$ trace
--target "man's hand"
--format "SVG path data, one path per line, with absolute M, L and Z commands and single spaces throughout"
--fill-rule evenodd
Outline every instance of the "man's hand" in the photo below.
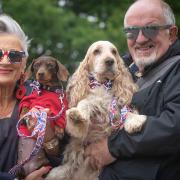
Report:
M 117 159 L 113 157 L 110 153 L 108 147 L 108 142 L 106 137 L 105 139 L 103 139 L 95 143 L 88 145 L 85 150 L 85 156 L 90 158 L 89 159 L 90 165 L 91 165 L 93 169 L 99 169 L 106 165 L 110 164 L 111 163 Z

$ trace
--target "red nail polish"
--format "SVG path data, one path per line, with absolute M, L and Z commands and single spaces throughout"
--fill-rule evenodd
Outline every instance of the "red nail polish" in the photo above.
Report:
M 48 170 L 49 172 L 52 168 L 52 166 L 46 166 L 46 167 Z

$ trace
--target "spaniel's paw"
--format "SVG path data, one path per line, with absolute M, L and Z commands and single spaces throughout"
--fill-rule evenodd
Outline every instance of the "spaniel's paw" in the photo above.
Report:
M 124 126 L 125 131 L 126 131 L 131 134 L 134 133 L 139 132 L 143 129 L 142 128 L 146 121 L 147 117 L 144 115 L 140 115 L 129 112 L 128 112 L 126 120 Z
M 77 108 L 72 108 L 68 110 L 67 110 L 66 114 L 67 118 L 67 120 L 71 121 L 73 124 L 77 125 L 84 121 L 83 117 L 82 116 L 78 110 Z
M 67 109 L 66 114 L 67 123 L 66 128 L 67 132 L 72 136 L 79 138 L 81 138 L 85 136 L 87 131 L 88 125 L 88 121 L 84 118 L 83 118 L 81 114 L 78 110 L 77 108 L 72 108 L 68 110 Z

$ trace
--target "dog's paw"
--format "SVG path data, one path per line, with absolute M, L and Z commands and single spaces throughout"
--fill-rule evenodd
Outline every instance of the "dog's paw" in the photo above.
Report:
M 68 120 L 75 124 L 76 125 L 77 123 L 77 125 L 82 122 L 85 121 L 81 114 L 78 110 L 77 108 L 72 108 L 68 110 L 67 110 L 66 114 L 67 120 Z
M 129 112 L 128 112 L 124 125 L 124 127 L 125 131 L 131 134 L 133 133 L 140 132 L 142 128 L 146 121 L 147 117 L 144 115 L 140 115 Z
M 76 137 L 77 138 L 81 138 L 85 136 L 86 136 L 88 127 L 88 121 L 84 118 L 82 117 L 80 113 L 77 109 L 78 108 L 72 108 L 66 111 L 66 117 L 67 121 L 66 128 L 67 132 L 72 136 Z

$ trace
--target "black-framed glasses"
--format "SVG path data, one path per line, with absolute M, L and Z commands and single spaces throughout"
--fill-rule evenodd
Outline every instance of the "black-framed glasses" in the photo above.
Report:
M 142 33 L 146 38 L 151 39 L 155 38 L 158 34 L 159 30 L 168 29 L 173 25 L 148 25 L 146 26 L 132 26 L 124 28 L 124 31 L 126 35 L 127 39 L 134 40 L 136 40 L 139 34 L 139 33 L 141 29 Z
M 24 51 L 20 51 L 14 50 L 7 51 L 0 49 L 0 62 L 2 60 L 4 56 L 7 56 L 9 61 L 12 65 L 14 63 L 18 63 L 22 62 L 22 58 L 26 56 Z

